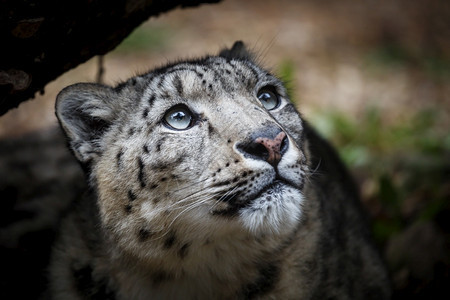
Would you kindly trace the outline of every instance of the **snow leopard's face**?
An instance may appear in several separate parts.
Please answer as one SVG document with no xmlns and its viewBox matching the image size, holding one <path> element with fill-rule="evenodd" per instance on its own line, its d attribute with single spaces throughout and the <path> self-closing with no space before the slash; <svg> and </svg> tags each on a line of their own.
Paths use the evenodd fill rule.
<svg viewBox="0 0 450 300">
<path fill-rule="evenodd" d="M 146 248 L 139 255 L 155 255 L 157 247 L 170 248 L 177 244 L 181 256 L 185 248 L 195 242 L 206 243 L 213 239 L 230 238 L 234 235 L 261 236 L 286 236 L 294 231 L 301 217 L 302 189 L 307 168 L 305 155 L 302 149 L 302 120 L 288 99 L 285 89 L 279 80 L 257 66 L 240 53 L 237 58 L 232 58 L 237 46 L 219 56 L 175 64 L 131 79 L 115 88 L 92 84 L 80 84 L 68 87 L 58 95 L 57 115 L 71 142 L 71 146 L 76 156 L 89 170 L 92 185 L 96 188 L 103 225 L 122 248 L 134 252 Z"/>
</svg>

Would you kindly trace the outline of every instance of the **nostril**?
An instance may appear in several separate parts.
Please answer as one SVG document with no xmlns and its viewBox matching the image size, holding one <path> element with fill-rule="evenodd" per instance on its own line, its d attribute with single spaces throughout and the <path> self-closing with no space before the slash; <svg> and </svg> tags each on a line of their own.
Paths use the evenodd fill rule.
<svg viewBox="0 0 450 300">
<path fill-rule="evenodd" d="M 289 140 L 287 136 L 285 136 L 282 141 L 280 147 L 280 151 L 281 155 L 284 155 L 288 149 L 289 147 Z"/>
<path fill-rule="evenodd" d="M 266 160 L 269 156 L 269 152 L 267 148 L 262 144 L 258 143 L 249 143 L 251 144 L 244 145 L 242 144 L 238 146 L 239 150 L 252 158 L 261 159 Z"/>
</svg>

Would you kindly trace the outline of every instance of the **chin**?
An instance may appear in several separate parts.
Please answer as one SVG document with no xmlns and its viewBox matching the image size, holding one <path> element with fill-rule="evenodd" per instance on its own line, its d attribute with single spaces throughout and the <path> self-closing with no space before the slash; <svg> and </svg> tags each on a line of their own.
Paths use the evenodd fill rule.
<svg viewBox="0 0 450 300">
<path fill-rule="evenodd" d="M 241 209 L 239 213 L 239 218 L 244 228 L 251 233 L 255 235 L 284 235 L 289 234 L 296 229 L 301 218 L 303 198 L 301 191 L 287 184 L 281 183 L 276 183 L 273 188 L 266 191 L 253 200 L 251 204 Z"/>
</svg>

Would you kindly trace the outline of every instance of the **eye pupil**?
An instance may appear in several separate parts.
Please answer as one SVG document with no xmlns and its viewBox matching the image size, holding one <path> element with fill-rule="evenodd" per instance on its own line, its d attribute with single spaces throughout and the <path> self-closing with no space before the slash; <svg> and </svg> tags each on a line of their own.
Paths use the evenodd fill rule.
<svg viewBox="0 0 450 300">
<path fill-rule="evenodd" d="M 171 118 L 175 120 L 175 121 L 179 121 L 183 120 L 186 116 L 187 115 L 183 112 L 182 111 L 178 112 L 175 112 L 175 113 L 171 115 Z"/>
<path fill-rule="evenodd" d="M 261 94 L 260 99 L 263 101 L 267 101 L 271 97 L 269 93 L 265 92 Z"/>
<path fill-rule="evenodd" d="M 193 118 L 193 115 L 187 107 L 181 106 L 176 106 L 168 110 L 164 117 L 164 122 L 169 128 L 178 130 L 182 130 L 187 129 L 191 126 Z"/>
<path fill-rule="evenodd" d="M 271 110 L 277 108 L 279 105 L 280 101 L 276 93 L 270 90 L 266 89 L 261 89 L 258 94 L 258 98 L 267 110 Z"/>
</svg>

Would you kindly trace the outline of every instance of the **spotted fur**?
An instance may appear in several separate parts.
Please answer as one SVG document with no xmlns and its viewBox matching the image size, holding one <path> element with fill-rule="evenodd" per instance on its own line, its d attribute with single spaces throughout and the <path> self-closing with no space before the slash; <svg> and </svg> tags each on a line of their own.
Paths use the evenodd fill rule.
<svg viewBox="0 0 450 300">
<path fill-rule="evenodd" d="M 84 198 L 79 200 L 64 221 L 59 239 L 52 258 L 51 277 L 51 293 L 55 299 L 94 299 L 99 295 L 111 299 L 388 299 L 389 292 L 385 270 L 371 242 L 352 182 L 331 148 L 313 132 L 289 101 L 286 90 L 280 80 L 256 64 L 241 42 L 237 42 L 231 49 L 225 49 L 219 55 L 172 64 L 133 78 L 117 87 L 86 83 L 69 86 L 58 95 L 56 108 L 58 119 L 68 138 L 71 149 L 86 171 L 91 189 Z M 188 121 L 181 130 L 166 121 L 172 110 L 178 108 L 173 115 L 175 122 L 189 116 Z M 276 101 L 267 106 L 264 99 Z"/>
</svg>

